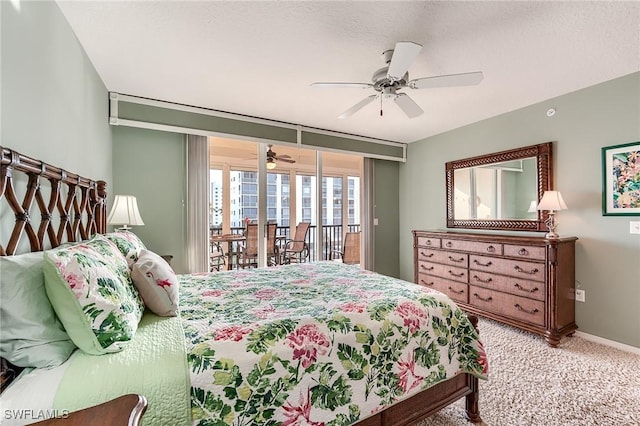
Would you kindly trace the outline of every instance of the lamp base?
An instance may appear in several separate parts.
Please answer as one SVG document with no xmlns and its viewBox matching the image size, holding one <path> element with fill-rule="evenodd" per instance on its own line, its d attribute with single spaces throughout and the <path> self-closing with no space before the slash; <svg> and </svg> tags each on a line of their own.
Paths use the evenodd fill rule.
<svg viewBox="0 0 640 426">
<path fill-rule="evenodd" d="M 133 229 L 126 224 L 119 228 L 113 228 L 117 231 L 130 231 Z"/>
<path fill-rule="evenodd" d="M 558 239 L 560 238 L 558 234 L 550 231 L 551 232 L 546 233 L 545 236 L 546 239 Z"/>
<path fill-rule="evenodd" d="M 559 236 L 555 231 L 558 225 L 558 223 L 555 219 L 555 212 L 553 211 L 549 211 L 547 220 L 545 221 L 545 225 L 547 226 L 549 231 L 545 236 L 546 239 L 557 239 L 560 237 Z"/>
</svg>

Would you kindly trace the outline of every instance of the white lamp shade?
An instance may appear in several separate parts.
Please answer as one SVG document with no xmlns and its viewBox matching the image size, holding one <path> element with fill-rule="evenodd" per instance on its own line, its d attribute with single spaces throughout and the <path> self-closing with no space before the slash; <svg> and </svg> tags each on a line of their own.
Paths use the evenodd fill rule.
<svg viewBox="0 0 640 426">
<path fill-rule="evenodd" d="M 116 195 L 113 206 L 107 220 L 108 224 L 115 225 L 145 225 L 140 215 L 137 204 L 137 200 L 135 196 L 125 195 Z"/>
<path fill-rule="evenodd" d="M 528 212 L 533 212 L 537 211 L 537 204 L 536 200 L 532 200 L 528 209 Z"/>
<path fill-rule="evenodd" d="M 554 211 L 567 209 L 567 206 L 564 201 L 560 192 L 558 191 L 545 191 L 542 198 L 538 204 L 537 209 L 538 210 Z"/>
</svg>

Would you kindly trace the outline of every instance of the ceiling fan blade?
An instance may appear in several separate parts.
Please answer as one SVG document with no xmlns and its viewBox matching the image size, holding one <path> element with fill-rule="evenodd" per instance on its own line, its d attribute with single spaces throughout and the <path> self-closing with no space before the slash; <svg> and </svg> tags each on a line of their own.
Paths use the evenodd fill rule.
<svg viewBox="0 0 640 426">
<path fill-rule="evenodd" d="M 415 89 L 432 88 L 454 86 L 466 86 L 479 84 L 483 78 L 483 72 L 471 72 L 466 73 L 429 77 L 412 80 L 408 82 L 408 87 Z"/>
<path fill-rule="evenodd" d="M 387 75 L 390 79 L 398 80 L 402 79 L 408 69 L 414 61 L 422 48 L 422 46 L 416 43 L 410 42 L 398 42 L 395 46 L 391 60 L 388 68 Z"/>
<path fill-rule="evenodd" d="M 288 163 L 295 163 L 296 161 L 292 159 L 279 157 L 274 158 L 278 161 L 280 161 Z"/>
<path fill-rule="evenodd" d="M 350 108 L 348 109 L 338 116 L 339 119 L 344 119 L 349 117 L 370 103 L 376 99 L 379 95 L 370 95 L 359 102 Z"/>
<path fill-rule="evenodd" d="M 293 158 L 289 155 L 285 154 L 281 155 L 277 155 L 276 157 L 279 159 L 288 159 Z"/>
<path fill-rule="evenodd" d="M 374 87 L 369 83 L 362 83 L 340 82 L 316 82 L 311 84 L 312 87 L 325 88 L 333 88 L 337 87 L 352 88 L 358 88 L 366 89 Z"/>
<path fill-rule="evenodd" d="M 394 100 L 395 102 L 403 111 L 409 118 L 414 118 L 420 115 L 424 112 L 409 96 L 404 93 L 398 93 Z"/>
</svg>

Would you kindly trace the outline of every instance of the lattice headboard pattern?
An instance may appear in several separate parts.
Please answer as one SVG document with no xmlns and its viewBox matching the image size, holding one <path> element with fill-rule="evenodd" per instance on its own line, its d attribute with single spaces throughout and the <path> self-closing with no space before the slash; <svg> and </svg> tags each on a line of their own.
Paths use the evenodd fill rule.
<svg viewBox="0 0 640 426">
<path fill-rule="evenodd" d="M 79 241 L 87 239 L 96 233 L 106 233 L 106 181 L 94 181 L 18 153 L 10 149 L 0 147 L 2 152 L 0 178 L 0 214 L 4 223 L 11 211 L 14 215 L 15 219 L 11 232 L 0 232 L 0 255 L 14 255 L 23 237 L 27 236 L 29 245 L 28 251 L 40 251 L 44 249 L 56 247 L 62 243 Z M 38 210 L 40 214 L 39 220 L 34 216 Z"/>
</svg>

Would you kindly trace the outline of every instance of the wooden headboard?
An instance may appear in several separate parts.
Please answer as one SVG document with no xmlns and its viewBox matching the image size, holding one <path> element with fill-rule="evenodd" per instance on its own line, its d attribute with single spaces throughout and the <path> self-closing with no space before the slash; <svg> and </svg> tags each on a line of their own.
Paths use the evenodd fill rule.
<svg viewBox="0 0 640 426">
<path fill-rule="evenodd" d="M 7 204 L 15 216 L 15 222 L 10 233 L 0 232 L 0 256 L 14 255 L 23 236 L 28 237 L 29 249 L 20 251 L 39 251 L 57 246 L 63 243 L 79 241 L 90 238 L 94 233 L 106 233 L 106 182 L 88 179 L 66 171 L 60 168 L 26 156 L 7 148 L 1 147 L 0 194 L 0 213 L 5 212 Z M 11 224 L 2 223 L 2 230 L 11 228 Z M 34 214 L 38 209 L 40 213 L 39 218 Z M 7 219 L 4 214 L 1 219 L 4 223 Z M 34 200 L 38 208 L 33 208 Z"/>
<path fill-rule="evenodd" d="M 26 156 L 7 148 L 0 147 L 1 152 L 0 183 L 0 256 L 10 256 L 16 254 L 17 249 L 34 252 L 56 247 L 63 243 L 80 241 L 89 238 L 96 233 L 106 233 L 106 182 L 88 179 Z M 0 393 L 15 378 L 21 369 L 0 358 Z M 28 249 L 19 243 L 25 234 L 28 239 Z M 38 209 L 40 213 L 39 218 L 34 214 Z M 33 207 L 34 200 L 38 207 Z M 11 218 L 11 211 L 16 219 Z"/>
</svg>

